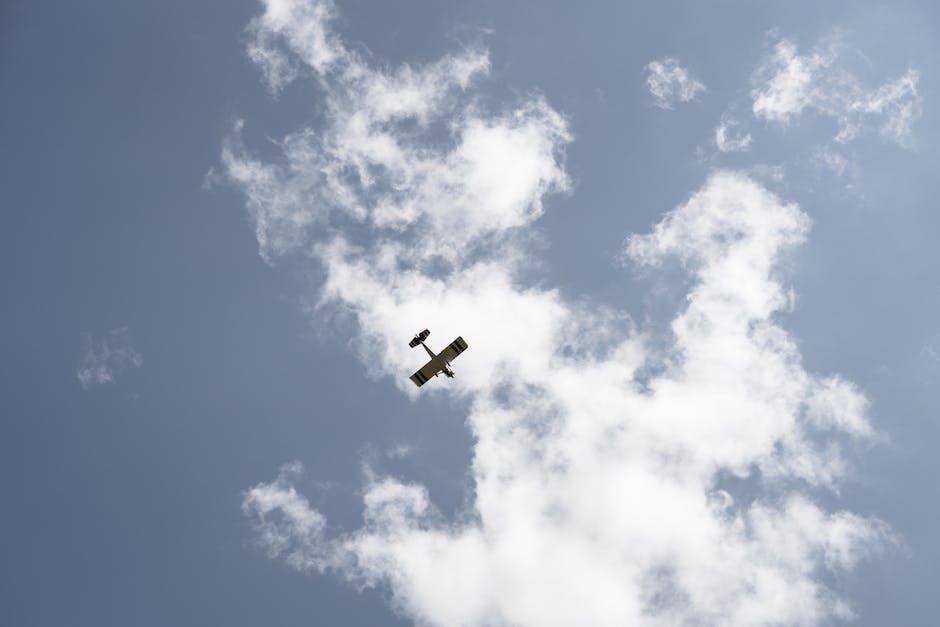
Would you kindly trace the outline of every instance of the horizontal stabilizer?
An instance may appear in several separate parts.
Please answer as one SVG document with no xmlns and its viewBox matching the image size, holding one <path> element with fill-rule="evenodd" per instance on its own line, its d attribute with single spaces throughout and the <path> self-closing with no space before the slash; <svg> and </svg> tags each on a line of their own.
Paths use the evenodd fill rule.
<svg viewBox="0 0 940 627">
<path fill-rule="evenodd" d="M 409 343 L 409 346 L 413 348 L 416 347 L 429 336 L 430 332 L 426 329 L 417 334 Z"/>
</svg>

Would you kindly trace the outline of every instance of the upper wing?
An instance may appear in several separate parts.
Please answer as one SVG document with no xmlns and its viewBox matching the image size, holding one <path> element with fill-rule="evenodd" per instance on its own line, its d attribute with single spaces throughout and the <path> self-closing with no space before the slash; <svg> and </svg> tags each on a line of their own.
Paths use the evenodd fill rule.
<svg viewBox="0 0 940 627">
<path fill-rule="evenodd" d="M 445 349 L 443 349 L 439 355 L 445 362 L 450 363 L 461 353 L 469 347 L 462 337 L 458 336 L 455 340 L 448 345 Z"/>
<path fill-rule="evenodd" d="M 414 382 L 417 387 L 421 387 L 425 383 L 438 372 L 441 370 L 435 367 L 432 361 L 428 361 L 421 369 L 409 377 Z"/>
</svg>

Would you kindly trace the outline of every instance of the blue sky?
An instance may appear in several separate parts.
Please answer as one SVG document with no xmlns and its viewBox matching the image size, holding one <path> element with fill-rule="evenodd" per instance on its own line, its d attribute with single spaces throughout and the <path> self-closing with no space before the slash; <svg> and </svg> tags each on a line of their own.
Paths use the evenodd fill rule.
<svg viewBox="0 0 940 627">
<path fill-rule="evenodd" d="M 931 624 L 937 614 L 937 382 L 940 377 L 936 216 L 938 10 L 928 2 L 742 3 L 476 3 L 253 0 L 228 3 L 7 3 L 0 12 L 4 307 L 0 609 L 3 624 L 541 625 L 604 624 Z M 454 365 L 458 375 L 415 390 L 406 377 L 424 362 L 406 341 L 426 326 L 437 349 L 461 333 L 471 347 Z"/>
</svg>

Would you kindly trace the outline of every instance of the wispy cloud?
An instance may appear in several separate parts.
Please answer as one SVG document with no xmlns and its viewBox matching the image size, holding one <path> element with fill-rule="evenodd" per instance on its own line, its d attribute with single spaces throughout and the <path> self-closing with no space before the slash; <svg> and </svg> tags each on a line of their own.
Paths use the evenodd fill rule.
<svg viewBox="0 0 940 627">
<path fill-rule="evenodd" d="M 398 442 L 385 450 L 385 454 L 388 458 L 395 459 L 404 459 L 411 456 L 415 453 L 416 447 L 412 444 L 405 442 Z"/>
<path fill-rule="evenodd" d="M 108 332 L 105 336 L 98 340 L 93 340 L 89 335 L 86 339 L 87 349 L 81 365 L 76 372 L 77 377 L 83 388 L 101 384 L 112 383 L 120 373 L 132 367 L 136 368 L 142 365 L 142 355 L 132 346 L 128 327 L 122 327 Z"/>
<path fill-rule="evenodd" d="M 912 125 L 922 114 L 922 99 L 918 90 L 919 72 L 909 68 L 903 75 L 876 88 L 868 88 L 855 76 L 840 66 L 841 43 L 836 39 L 815 47 L 811 52 L 801 56 L 792 40 L 783 39 L 776 44 L 772 51 L 760 64 L 753 76 L 752 107 L 755 117 L 783 124 L 789 123 L 807 111 L 833 118 L 838 124 L 836 141 L 844 143 L 853 140 L 869 127 L 877 129 L 885 140 L 904 146 L 910 145 L 912 137 Z"/>
<path fill-rule="evenodd" d="M 776 317 L 790 303 L 779 262 L 807 236 L 808 216 L 742 173 L 718 171 L 646 234 L 628 237 L 623 254 L 632 265 L 652 268 L 677 258 L 690 274 L 691 288 L 665 339 L 652 337 L 621 311 L 563 297 L 559 291 L 523 279 L 532 250 L 525 235 L 542 213 L 545 195 L 567 189 L 563 149 L 571 139 L 565 119 L 540 97 L 529 97 L 501 110 L 485 110 L 473 90 L 488 68 L 486 52 L 472 49 L 420 67 L 376 68 L 345 46 L 330 29 L 330 3 L 268 0 L 264 15 L 253 22 L 251 48 L 269 83 L 281 88 L 305 72 L 317 77 L 329 112 L 322 127 L 300 130 L 281 141 L 282 159 L 274 164 L 252 157 L 235 133 L 222 150 L 225 173 L 244 192 L 266 259 L 303 250 L 326 272 L 318 307 L 341 307 L 359 322 L 359 355 L 411 396 L 418 394 L 407 379 L 417 362 L 406 342 L 419 323 L 448 338 L 460 332 L 472 345 L 449 386 L 424 387 L 422 393 L 451 393 L 468 403 L 467 423 L 475 438 L 472 472 L 475 490 L 466 516 L 451 522 L 435 509 L 424 486 L 366 472 L 363 527 L 346 533 L 328 534 L 325 518 L 294 487 L 300 464 L 287 464 L 277 478 L 247 490 L 242 504 L 267 551 L 302 570 L 328 572 L 361 585 L 388 585 L 397 608 L 420 624 L 444 625 L 819 624 L 852 613 L 825 574 L 843 572 L 892 540 L 879 520 L 824 508 L 813 495 L 839 486 L 850 472 L 844 444 L 868 441 L 873 435 L 862 391 L 840 377 L 805 371 L 795 342 Z M 757 488 L 739 490 L 743 479 Z"/>
<path fill-rule="evenodd" d="M 818 147 L 812 154 L 813 161 L 822 169 L 838 176 L 842 176 L 850 169 L 851 163 L 850 159 L 839 152 L 827 147 Z"/>
<path fill-rule="evenodd" d="M 740 129 L 740 123 L 736 120 L 725 115 L 719 124 L 715 129 L 715 143 L 718 149 L 722 152 L 741 152 L 746 151 L 751 147 L 752 141 L 752 135 L 748 132 L 742 132 Z"/>
<path fill-rule="evenodd" d="M 676 102 L 688 102 L 693 100 L 706 89 L 704 84 L 694 78 L 687 69 L 681 66 L 678 59 L 666 57 L 662 59 L 652 61 L 646 66 L 647 78 L 647 85 L 656 105 L 661 108 L 671 109 Z"/>
</svg>

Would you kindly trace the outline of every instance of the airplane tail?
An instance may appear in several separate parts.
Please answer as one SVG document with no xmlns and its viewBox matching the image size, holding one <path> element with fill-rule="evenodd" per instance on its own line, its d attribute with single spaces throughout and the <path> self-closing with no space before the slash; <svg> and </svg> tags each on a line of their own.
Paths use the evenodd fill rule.
<svg viewBox="0 0 940 627">
<path fill-rule="evenodd" d="M 425 329 L 418 334 L 409 342 L 409 346 L 413 348 L 418 346 L 422 342 L 429 336 L 430 332 L 429 330 Z"/>
</svg>

